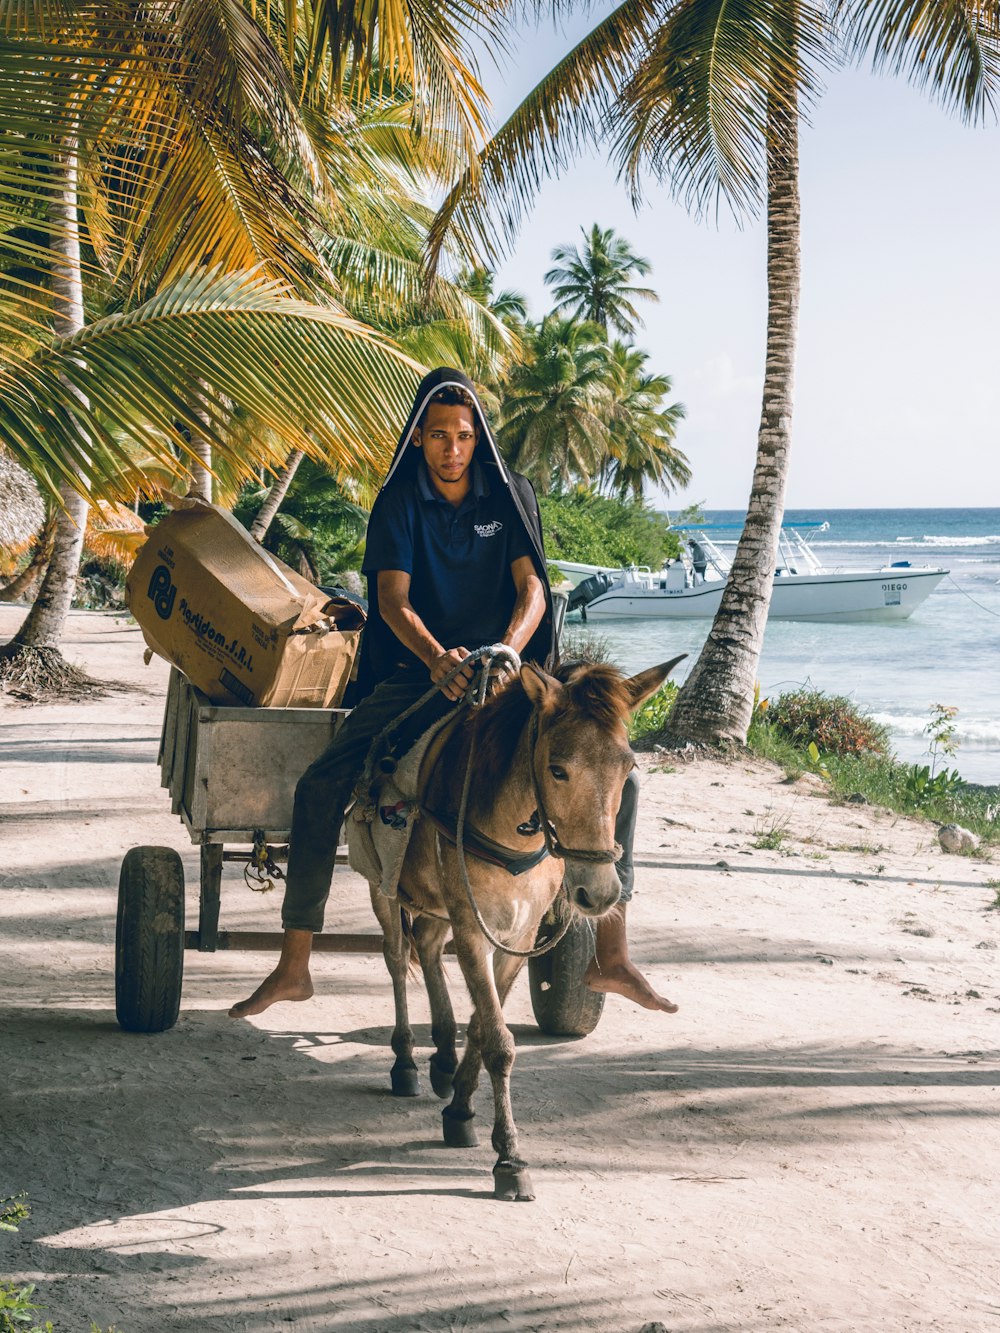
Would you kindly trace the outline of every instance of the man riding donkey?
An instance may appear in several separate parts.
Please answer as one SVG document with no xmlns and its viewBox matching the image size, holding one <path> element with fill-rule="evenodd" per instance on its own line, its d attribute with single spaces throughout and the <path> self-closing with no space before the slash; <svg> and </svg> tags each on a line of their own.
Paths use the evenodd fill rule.
<svg viewBox="0 0 1000 1333">
<path fill-rule="evenodd" d="M 440 689 L 419 711 L 411 739 L 456 707 L 473 680 L 468 645 L 504 644 L 523 658 L 552 665 L 556 657 L 551 600 L 537 504 L 531 484 L 503 464 L 472 382 L 460 371 L 440 367 L 424 378 L 369 521 L 363 570 L 368 580 L 370 611 L 363 642 L 359 692 L 369 690 L 348 716 L 329 748 L 303 775 L 296 788 L 282 917 L 284 939 L 278 964 L 251 996 L 228 1011 L 233 1018 L 258 1014 L 279 1000 L 306 1000 L 314 994 L 309 965 L 314 933 L 321 932 L 341 826 L 372 742 L 435 685 Z M 625 784 L 615 835 L 624 852 L 616 867 L 623 888 L 618 906 L 596 921 L 596 954 L 585 977 L 592 990 L 621 994 L 644 1008 L 674 1013 L 678 1007 L 659 995 L 629 959 L 624 918 L 633 882 L 632 859 L 638 784 L 634 769 Z"/>
</svg>

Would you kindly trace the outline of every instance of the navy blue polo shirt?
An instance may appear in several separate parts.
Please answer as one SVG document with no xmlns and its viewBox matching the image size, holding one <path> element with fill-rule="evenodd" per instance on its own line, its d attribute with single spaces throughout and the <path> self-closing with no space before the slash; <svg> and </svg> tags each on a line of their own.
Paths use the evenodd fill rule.
<svg viewBox="0 0 1000 1333">
<path fill-rule="evenodd" d="M 503 640 L 517 595 L 510 568 L 515 559 L 534 554 L 531 542 L 505 485 L 490 486 L 478 461 L 473 461 L 470 492 L 456 507 L 435 492 L 421 457 L 414 486 L 396 484 L 381 493 L 370 515 L 363 570 L 370 581 L 370 593 L 380 570 L 398 570 L 411 575 L 410 603 L 430 632 L 446 649 L 462 646 L 470 649 Z M 397 641 L 400 664 L 419 660 Z"/>
</svg>

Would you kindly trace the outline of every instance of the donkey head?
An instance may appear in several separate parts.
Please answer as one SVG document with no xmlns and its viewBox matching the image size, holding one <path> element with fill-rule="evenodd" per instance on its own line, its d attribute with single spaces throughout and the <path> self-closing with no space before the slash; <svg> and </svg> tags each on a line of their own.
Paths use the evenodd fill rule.
<svg viewBox="0 0 1000 1333">
<path fill-rule="evenodd" d="M 521 683 L 538 714 L 538 733 L 533 764 L 542 814 L 554 829 L 565 864 L 565 882 L 574 905 L 586 915 L 601 916 L 617 903 L 621 887 L 614 863 L 615 825 L 625 781 L 635 763 L 626 733 L 627 716 L 660 687 L 681 657 L 628 678 L 609 665 L 583 664 L 562 670 L 559 679 L 530 664 L 521 668 Z"/>
</svg>

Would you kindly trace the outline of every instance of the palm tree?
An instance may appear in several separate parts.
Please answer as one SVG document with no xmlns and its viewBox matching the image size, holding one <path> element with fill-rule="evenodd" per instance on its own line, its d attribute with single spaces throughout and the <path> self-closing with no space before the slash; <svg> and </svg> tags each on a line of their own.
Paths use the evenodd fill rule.
<svg viewBox="0 0 1000 1333">
<path fill-rule="evenodd" d="M 753 688 L 770 598 L 789 458 L 800 280 L 798 125 L 803 106 L 816 94 L 819 70 L 842 60 L 872 55 L 875 66 L 906 75 L 971 121 L 994 109 L 1000 88 L 1000 13 L 973 0 L 829 0 L 822 9 L 800 0 L 679 0 L 664 9 L 651 0 L 624 0 L 537 85 L 483 150 L 476 172 L 466 171 L 453 188 L 435 222 L 427 264 L 433 270 L 446 235 L 457 234 L 464 245 L 492 259 L 513 233 L 542 179 L 586 143 L 610 142 L 638 197 L 639 172 L 645 168 L 671 183 L 674 193 L 697 213 L 708 213 L 723 197 L 739 216 L 766 206 L 768 303 L 765 377 L 755 468 L 746 522 L 721 604 L 705 646 L 672 711 L 668 734 L 677 741 L 744 741 L 752 710 Z"/>
<path fill-rule="evenodd" d="M 7 227 L 3 238 L 8 280 L 0 301 L 0 336 L 9 355 L 0 375 L 0 438 L 62 505 L 52 558 L 38 600 L 0 662 L 7 676 L 25 655 L 48 655 L 53 669 L 74 583 L 89 494 L 120 495 L 140 485 L 130 441 L 140 439 L 160 464 L 198 476 L 216 455 L 247 475 L 254 460 L 279 469 L 290 447 L 324 455 L 344 468 L 376 468 L 421 367 L 349 313 L 318 238 L 339 232 L 371 235 L 368 218 L 386 215 L 421 171 L 448 171 L 467 158 L 481 118 L 482 93 L 466 49 L 468 32 L 489 22 L 489 5 L 457 20 L 410 5 L 408 38 L 395 0 L 354 13 L 349 7 L 316 8 L 306 30 L 294 4 L 253 16 L 228 0 L 205 4 L 175 1 L 136 9 L 128 23 L 115 11 L 60 12 L 57 19 L 24 6 L 2 5 L 9 35 L 0 41 L 0 108 L 8 143 L 0 181 L 5 218 L 32 222 L 32 235 Z M 230 428 L 234 403 L 259 426 L 253 457 Z M 392 187 L 362 171 L 362 145 L 369 155 L 395 156 Z M 97 292 L 113 302 L 105 319 L 84 323 L 85 292 L 92 310 Z M 361 127 L 353 108 L 376 109 Z M 387 56 L 386 73 L 374 76 L 380 52 Z"/>
<path fill-rule="evenodd" d="M 614 395 L 611 407 L 609 452 L 601 470 L 600 489 L 623 500 L 630 495 L 637 501 L 642 499 L 646 482 L 667 491 L 690 482 L 691 472 L 686 456 L 674 445 L 678 424 L 687 415 L 682 404 L 662 405 L 673 389 L 669 376 L 646 373 L 648 354 L 617 341 L 611 345 L 611 362 L 614 378 Z"/>
<path fill-rule="evenodd" d="M 551 256 L 556 265 L 544 274 L 544 280 L 553 290 L 556 311 L 568 313 L 570 317 L 599 324 L 607 335 L 610 326 L 627 337 L 633 336 L 642 321 L 633 303 L 633 298 L 656 302 L 659 298 L 653 289 L 632 285 L 633 274 L 644 276 L 652 272 L 649 261 L 635 254 L 626 240 L 615 235 L 612 229 L 602 230 L 595 222 L 589 234 L 581 227 L 584 239 L 581 249 L 565 246 L 555 248 Z"/>
<path fill-rule="evenodd" d="M 502 395 L 497 439 L 511 465 L 531 478 L 541 489 L 562 488 L 576 480 L 588 483 L 599 470 L 611 444 L 607 421 L 612 401 L 612 368 L 607 344 L 599 325 L 564 319 L 554 314 L 547 316 L 531 335 L 526 360 L 514 367 Z"/>
</svg>

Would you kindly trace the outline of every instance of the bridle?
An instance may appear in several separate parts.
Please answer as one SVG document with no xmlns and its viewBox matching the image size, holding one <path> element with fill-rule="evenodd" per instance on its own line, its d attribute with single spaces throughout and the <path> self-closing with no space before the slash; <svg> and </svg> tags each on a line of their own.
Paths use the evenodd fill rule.
<svg viewBox="0 0 1000 1333">
<path fill-rule="evenodd" d="M 514 949 L 496 938 L 488 926 L 476 902 L 468 873 L 463 836 L 475 756 L 476 738 L 474 733 L 470 741 L 469 754 L 456 823 L 455 847 L 461 878 L 470 908 L 483 935 L 493 947 L 508 955 L 528 959 L 541 956 L 555 948 L 568 933 L 572 920 L 569 892 L 564 879 L 560 888 L 569 909 L 556 933 L 541 945 L 527 950 Z M 529 743 L 529 767 L 539 823 L 547 851 L 555 858 L 601 864 L 616 863 L 622 856 L 622 847 L 616 842 L 611 849 L 569 849 L 562 844 L 545 808 L 544 799 L 538 777 L 536 754 L 539 736 L 540 709 L 535 705 L 532 712 Z"/>
<path fill-rule="evenodd" d="M 399 716 L 372 744 L 362 781 L 368 787 L 375 779 L 374 768 L 379 741 L 415 713 L 470 662 L 481 662 L 481 679 L 470 684 L 464 702 L 473 707 L 479 707 L 485 702 L 491 667 L 500 660 L 516 673 L 521 665 L 519 655 L 505 644 L 483 646 L 471 653 L 446 676 Z M 481 932 L 494 948 L 511 956 L 526 958 L 538 957 L 554 949 L 566 935 L 572 922 L 571 909 L 567 910 L 559 929 L 544 944 L 528 950 L 515 950 L 496 938 L 485 921 L 475 899 L 468 873 L 464 840 L 466 817 L 475 757 L 476 738 L 473 732 L 456 822 L 454 843 L 462 882 L 470 908 Z M 540 714 L 537 704 L 533 709 L 530 725 L 530 748 L 529 765 L 539 828 L 548 854 L 557 859 L 600 864 L 616 863 L 622 856 L 622 847 L 616 843 L 609 849 L 571 849 L 563 845 L 547 812 L 538 776 L 536 754 L 540 729 Z M 564 880 L 560 889 L 569 904 L 568 891 Z"/>
<path fill-rule="evenodd" d="M 533 710 L 531 721 L 530 752 L 529 764 L 540 827 L 548 851 L 553 857 L 595 864 L 608 864 L 617 862 L 623 854 L 622 846 L 616 842 L 611 849 L 579 849 L 567 848 L 559 839 L 554 826 L 547 813 L 537 771 L 536 754 L 539 731 L 539 710 L 537 706 Z"/>
</svg>

